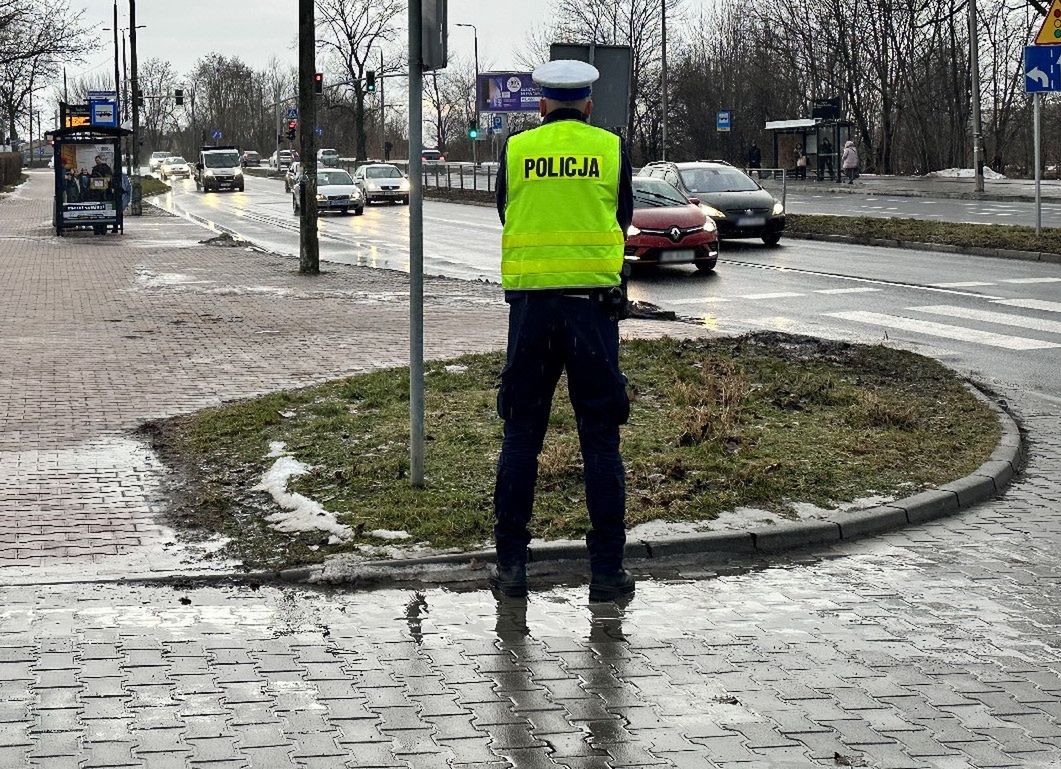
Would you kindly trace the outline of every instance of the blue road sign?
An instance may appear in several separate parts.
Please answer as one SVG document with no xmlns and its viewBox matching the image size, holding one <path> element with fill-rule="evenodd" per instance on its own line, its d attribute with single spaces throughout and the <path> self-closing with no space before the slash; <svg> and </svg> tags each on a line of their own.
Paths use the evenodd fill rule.
<svg viewBox="0 0 1061 769">
<path fill-rule="evenodd" d="M 320 127 L 316 127 L 315 130 L 315 134 L 318 138 L 323 136 L 323 129 Z"/>
<path fill-rule="evenodd" d="M 1025 46 L 1024 62 L 1025 88 L 1027 93 L 1044 92 L 1056 92 L 1061 91 L 1061 46 L 1045 45 L 1043 46 Z"/>
<path fill-rule="evenodd" d="M 212 134 L 212 138 L 216 141 L 221 139 L 222 137 L 222 132 L 219 130 L 214 130 Z"/>
<path fill-rule="evenodd" d="M 732 110 L 721 110 L 717 112 L 716 121 L 716 130 L 719 132 L 729 132 L 732 127 Z"/>
<path fill-rule="evenodd" d="M 297 107 L 288 107 L 286 116 L 288 120 L 298 119 L 298 111 Z"/>
<path fill-rule="evenodd" d="M 493 130 L 501 130 L 503 126 L 503 120 L 502 115 L 498 114 L 493 116 Z"/>
</svg>

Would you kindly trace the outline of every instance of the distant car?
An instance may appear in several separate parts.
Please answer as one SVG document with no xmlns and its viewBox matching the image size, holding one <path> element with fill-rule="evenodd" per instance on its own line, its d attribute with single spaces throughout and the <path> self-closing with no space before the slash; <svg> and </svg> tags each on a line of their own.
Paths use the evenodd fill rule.
<svg viewBox="0 0 1061 769">
<path fill-rule="evenodd" d="M 148 163 L 150 173 L 151 172 L 156 172 L 161 164 L 166 158 L 171 157 L 173 153 L 166 151 L 156 151 L 151 154 Z"/>
<path fill-rule="evenodd" d="M 446 163 L 446 159 L 442 152 L 436 149 L 423 149 L 421 155 L 423 165 L 441 165 Z"/>
<path fill-rule="evenodd" d="M 279 170 L 284 170 L 289 167 L 294 158 L 294 154 L 289 150 L 281 150 L 277 152 L 275 150 L 268 160 L 268 165 Z"/>
<path fill-rule="evenodd" d="M 719 248 L 718 231 L 713 221 L 701 208 L 698 200 L 689 198 L 663 180 L 636 175 L 633 179 L 634 207 L 633 222 L 626 234 L 625 256 L 628 262 L 653 265 L 691 263 L 703 272 L 713 270 L 717 263 Z"/>
<path fill-rule="evenodd" d="M 301 173 L 301 164 L 297 161 L 290 161 L 285 172 L 284 177 L 285 192 L 291 192 L 297 180 Z"/>
<path fill-rule="evenodd" d="M 363 214 L 365 202 L 362 192 L 355 184 L 350 174 L 346 170 L 329 168 L 317 172 L 317 206 L 319 212 L 338 210 L 342 214 L 347 214 L 352 209 L 357 216 Z M 300 174 L 291 189 L 293 213 L 297 215 L 301 213 L 301 187 L 304 177 Z"/>
<path fill-rule="evenodd" d="M 240 158 L 241 166 L 245 168 L 248 167 L 257 167 L 261 165 L 261 155 L 257 152 L 248 150 L 243 152 Z"/>
<path fill-rule="evenodd" d="M 364 165 L 358 168 L 353 175 L 354 182 L 361 190 L 366 204 L 387 200 L 408 204 L 410 197 L 410 185 L 409 181 L 398 167 L 390 164 L 373 163 Z"/>
<path fill-rule="evenodd" d="M 330 149 L 319 149 L 317 155 L 318 166 L 329 167 L 339 167 L 339 154 L 337 150 L 328 148 Z"/>
<path fill-rule="evenodd" d="M 715 221 L 722 239 L 759 237 L 768 245 L 775 245 L 780 241 L 785 225 L 785 212 L 783 204 L 777 200 L 757 182 L 741 170 L 723 161 L 697 161 L 693 162 L 653 162 L 642 168 L 640 174 L 665 181 L 688 197 L 698 198 L 704 211 Z"/>
<path fill-rule="evenodd" d="M 191 178 L 191 167 L 183 157 L 177 156 L 172 156 L 165 159 L 159 166 L 159 175 L 161 180 L 165 181 L 171 178 L 177 177 L 184 178 Z"/>
</svg>

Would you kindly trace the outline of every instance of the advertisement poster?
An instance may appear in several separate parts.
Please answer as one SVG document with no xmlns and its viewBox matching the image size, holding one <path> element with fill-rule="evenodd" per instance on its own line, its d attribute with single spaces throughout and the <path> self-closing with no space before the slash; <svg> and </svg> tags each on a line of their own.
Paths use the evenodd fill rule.
<svg viewBox="0 0 1061 769">
<path fill-rule="evenodd" d="M 478 82 L 478 99 L 481 112 L 538 112 L 541 89 L 532 81 L 530 72 L 507 72 L 505 73 L 481 73 Z"/>
<path fill-rule="evenodd" d="M 62 164 L 64 168 L 78 172 L 83 171 L 90 174 L 95 164 L 95 157 L 100 156 L 107 165 L 114 169 L 114 147 L 110 144 L 67 144 L 61 147 L 61 154 Z"/>
</svg>

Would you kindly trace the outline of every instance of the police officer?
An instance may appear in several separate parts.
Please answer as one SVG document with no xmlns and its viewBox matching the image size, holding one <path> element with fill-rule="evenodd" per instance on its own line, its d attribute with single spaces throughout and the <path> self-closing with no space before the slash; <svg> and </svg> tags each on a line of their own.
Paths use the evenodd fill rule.
<svg viewBox="0 0 1061 769">
<path fill-rule="evenodd" d="M 562 371 L 566 371 L 584 462 L 587 506 L 591 525 L 587 538 L 591 570 L 590 601 L 608 601 L 634 592 L 634 578 L 622 568 L 625 539 L 625 475 L 619 448 L 619 426 L 628 419 L 629 403 L 618 361 L 618 321 L 626 300 L 621 288 L 625 232 L 633 221 L 632 169 L 618 135 L 589 125 L 591 85 L 600 77 L 596 68 L 583 62 L 563 60 L 540 65 L 532 76 L 541 89 L 542 126 L 510 137 L 500 164 L 497 185 L 497 205 L 502 224 L 502 283 L 510 309 L 506 366 L 502 372 L 497 410 L 504 421 L 504 438 L 498 466 L 494 500 L 497 565 L 491 570 L 491 587 L 508 597 L 527 595 L 527 550 L 539 456 L 543 445 L 554 392 Z"/>
</svg>

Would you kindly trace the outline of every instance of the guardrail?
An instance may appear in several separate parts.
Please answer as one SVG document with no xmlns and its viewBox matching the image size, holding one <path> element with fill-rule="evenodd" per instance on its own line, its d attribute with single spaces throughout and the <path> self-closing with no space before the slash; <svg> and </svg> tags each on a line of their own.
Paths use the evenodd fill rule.
<svg viewBox="0 0 1061 769">
<path fill-rule="evenodd" d="M 772 183 L 764 185 L 764 181 L 773 182 L 780 180 L 780 185 L 781 201 L 782 205 L 786 205 L 787 191 L 787 181 L 790 170 L 782 168 L 742 168 L 744 172 L 753 178 L 757 178 L 761 186 L 773 193 L 777 187 Z"/>
</svg>

